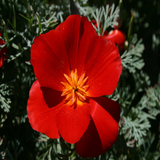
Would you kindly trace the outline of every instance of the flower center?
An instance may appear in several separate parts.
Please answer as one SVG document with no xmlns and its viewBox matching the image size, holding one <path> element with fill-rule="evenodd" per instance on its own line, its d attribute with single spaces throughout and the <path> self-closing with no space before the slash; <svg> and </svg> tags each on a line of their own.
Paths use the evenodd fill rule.
<svg viewBox="0 0 160 160">
<path fill-rule="evenodd" d="M 66 96 L 65 100 L 66 100 L 69 105 L 73 105 L 75 103 L 81 104 L 81 102 L 85 102 L 87 97 L 88 97 L 87 91 L 89 87 L 89 85 L 86 85 L 86 83 L 88 79 L 89 78 L 85 76 L 85 73 L 82 74 L 80 78 L 79 77 L 77 74 L 77 69 L 74 70 L 76 71 L 71 71 L 71 75 L 69 76 L 68 77 L 65 73 L 64 76 L 67 81 L 68 82 L 61 82 L 64 88 L 64 90 L 62 92 L 61 96 Z"/>
</svg>

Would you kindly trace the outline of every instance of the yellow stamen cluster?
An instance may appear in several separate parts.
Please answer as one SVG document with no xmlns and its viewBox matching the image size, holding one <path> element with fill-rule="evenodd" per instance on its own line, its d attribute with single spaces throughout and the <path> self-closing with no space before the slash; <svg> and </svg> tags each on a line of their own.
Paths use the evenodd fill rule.
<svg viewBox="0 0 160 160">
<path fill-rule="evenodd" d="M 89 85 L 86 85 L 86 83 L 88 79 L 88 77 L 85 77 L 85 73 L 83 73 L 80 77 L 80 79 L 77 73 L 77 69 L 74 70 L 76 71 L 71 71 L 71 73 L 70 77 L 65 74 L 64 75 L 65 78 L 67 82 L 61 82 L 64 87 L 64 91 L 63 89 L 61 96 L 66 96 L 65 101 L 66 99 L 66 101 L 69 105 L 73 105 L 74 103 L 85 102 L 88 95 L 87 96 L 87 91 L 89 87 Z"/>
</svg>

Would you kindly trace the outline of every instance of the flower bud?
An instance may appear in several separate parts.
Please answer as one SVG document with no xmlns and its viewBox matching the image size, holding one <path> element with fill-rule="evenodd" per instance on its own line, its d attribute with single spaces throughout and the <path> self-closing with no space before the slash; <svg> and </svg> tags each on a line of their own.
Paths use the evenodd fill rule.
<svg viewBox="0 0 160 160">
<path fill-rule="evenodd" d="M 109 32 L 108 36 L 107 34 L 105 34 L 102 36 L 108 40 L 110 40 L 114 43 L 120 48 L 123 48 L 125 39 L 125 35 L 122 31 L 115 29 L 116 30 L 111 30 L 113 31 Z"/>
</svg>

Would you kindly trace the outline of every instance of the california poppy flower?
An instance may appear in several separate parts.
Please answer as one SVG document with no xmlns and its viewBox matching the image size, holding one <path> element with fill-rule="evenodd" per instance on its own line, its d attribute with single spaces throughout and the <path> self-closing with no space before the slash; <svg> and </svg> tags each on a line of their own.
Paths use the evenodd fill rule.
<svg viewBox="0 0 160 160">
<path fill-rule="evenodd" d="M 6 46 L 1 49 L 0 50 L 0 67 L 2 67 L 4 62 L 4 59 L 7 58 L 5 54 L 8 54 L 8 51 Z M 0 45 L 4 45 L 5 43 L 5 41 L 1 39 L 0 40 Z M 1 34 L 0 32 L 0 36 L 1 38 Z"/>
<path fill-rule="evenodd" d="M 52 30 L 35 38 L 34 42 L 31 48 L 31 63 L 34 69 L 35 75 L 37 79 L 32 86 L 30 92 L 27 106 L 27 110 L 29 121 L 33 129 L 45 134 L 49 137 L 54 139 L 62 137 L 67 142 L 72 144 L 76 142 L 76 150 L 79 155 L 83 157 L 95 157 L 103 153 L 112 146 L 116 139 L 118 134 L 118 123 L 120 116 L 120 107 L 118 103 L 101 96 L 112 94 L 116 87 L 122 70 L 121 60 L 118 52 L 118 48 L 110 41 L 108 41 L 101 36 L 98 36 L 91 23 L 86 17 L 82 17 L 78 15 L 71 15 L 54 30 Z"/>
</svg>

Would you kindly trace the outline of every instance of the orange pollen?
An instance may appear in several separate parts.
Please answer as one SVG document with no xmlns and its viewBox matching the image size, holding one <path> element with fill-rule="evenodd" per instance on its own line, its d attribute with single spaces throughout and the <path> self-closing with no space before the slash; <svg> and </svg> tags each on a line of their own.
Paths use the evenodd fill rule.
<svg viewBox="0 0 160 160">
<path fill-rule="evenodd" d="M 68 77 L 65 73 L 64 76 L 67 82 L 61 82 L 61 84 L 62 84 L 64 88 L 62 92 L 61 96 L 66 96 L 65 100 L 66 100 L 69 105 L 73 105 L 74 103 L 85 102 L 87 97 L 88 97 L 87 91 L 89 87 L 89 85 L 86 85 L 88 78 L 89 77 L 85 77 L 85 73 L 83 73 L 80 77 L 80 79 L 77 73 L 77 69 L 74 70 L 76 71 L 71 71 L 71 75 L 69 76 Z"/>
</svg>

